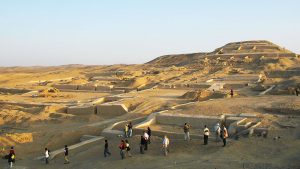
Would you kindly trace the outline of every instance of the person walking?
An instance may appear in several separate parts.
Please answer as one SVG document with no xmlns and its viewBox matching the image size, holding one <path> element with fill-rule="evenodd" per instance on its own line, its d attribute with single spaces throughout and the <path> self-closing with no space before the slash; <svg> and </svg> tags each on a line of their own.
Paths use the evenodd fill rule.
<svg viewBox="0 0 300 169">
<path fill-rule="evenodd" d="M 50 154 L 48 149 L 46 147 L 45 149 L 45 163 L 48 164 L 49 164 L 49 160 Z"/>
<path fill-rule="evenodd" d="M 125 143 L 125 147 L 126 153 L 129 157 L 133 157 L 132 156 L 130 152 L 131 149 L 130 146 L 129 142 L 126 138 Z"/>
<path fill-rule="evenodd" d="M 165 135 L 163 139 L 162 146 L 163 151 L 165 156 L 167 156 L 167 155 L 169 151 L 169 142 L 170 144 L 169 138 Z"/>
<path fill-rule="evenodd" d="M 208 138 L 210 133 L 209 130 L 205 124 L 204 129 L 204 145 L 207 145 L 208 143 Z"/>
<path fill-rule="evenodd" d="M 64 153 L 64 160 L 65 160 L 64 164 L 69 164 L 70 162 L 68 158 L 69 152 L 68 146 L 66 145 L 65 144 Z"/>
<path fill-rule="evenodd" d="M 13 166 L 14 161 L 15 163 L 15 154 L 11 153 L 9 153 L 8 158 L 9 168 L 12 168 Z"/>
<path fill-rule="evenodd" d="M 148 144 L 152 143 L 151 142 L 151 136 L 152 132 L 149 126 L 148 125 L 147 132 L 148 136 L 149 136 L 148 140 Z"/>
<path fill-rule="evenodd" d="M 214 129 L 216 140 L 214 141 L 218 142 L 220 137 L 221 130 L 220 125 L 218 122 L 214 127 Z"/>
<path fill-rule="evenodd" d="M 121 142 L 119 146 L 121 159 L 123 160 L 125 157 L 125 153 L 124 153 L 126 146 L 125 145 L 125 141 L 123 140 L 121 140 Z"/>
<path fill-rule="evenodd" d="M 228 137 L 228 133 L 226 128 L 224 124 L 221 130 L 221 137 L 223 141 L 223 147 L 227 146 L 226 145 L 226 140 Z"/>
<path fill-rule="evenodd" d="M 124 137 L 127 138 L 128 136 L 128 130 L 129 132 L 128 124 L 126 124 L 124 128 Z"/>
<path fill-rule="evenodd" d="M 233 98 L 234 93 L 232 88 L 230 91 L 231 98 Z"/>
<path fill-rule="evenodd" d="M 15 157 L 16 157 L 14 148 L 13 145 L 10 149 L 9 153 L 8 158 L 9 167 L 12 168 L 13 167 L 13 163 L 15 163 Z"/>
<path fill-rule="evenodd" d="M 146 141 L 143 135 L 141 135 L 140 148 L 140 153 L 143 154 L 144 154 L 144 152 Z"/>
<path fill-rule="evenodd" d="M 108 142 L 109 141 L 105 140 L 104 151 L 104 157 L 107 157 L 108 154 L 110 157 L 111 153 L 109 152 L 108 143 Z"/>
<path fill-rule="evenodd" d="M 131 122 L 129 122 L 128 127 L 128 137 L 132 137 L 133 131 L 133 126 Z"/>
<path fill-rule="evenodd" d="M 186 123 L 185 123 L 183 128 L 184 132 L 184 137 L 185 141 L 190 141 L 190 125 Z"/>
<path fill-rule="evenodd" d="M 143 136 L 145 140 L 145 146 L 144 150 L 148 150 L 148 144 L 149 136 L 146 131 L 144 131 Z"/>
</svg>

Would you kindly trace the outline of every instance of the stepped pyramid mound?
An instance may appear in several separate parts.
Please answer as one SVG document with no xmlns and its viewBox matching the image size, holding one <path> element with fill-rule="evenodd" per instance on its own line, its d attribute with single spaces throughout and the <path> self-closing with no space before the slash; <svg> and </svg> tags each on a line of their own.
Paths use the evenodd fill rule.
<svg viewBox="0 0 300 169">
<path fill-rule="evenodd" d="M 240 54 L 257 54 L 264 53 L 268 54 L 279 53 L 292 53 L 292 52 L 273 43 L 268 41 L 262 40 L 260 41 L 247 41 L 235 42 L 229 43 L 220 48 L 218 48 L 213 52 L 210 54 L 231 54 L 235 55 Z"/>
<path fill-rule="evenodd" d="M 199 63 L 205 64 L 210 63 L 218 63 L 223 62 L 225 65 L 225 61 L 232 60 L 236 59 L 237 60 L 248 62 L 261 59 L 266 57 L 267 58 L 294 57 L 298 55 L 290 51 L 271 42 L 264 40 L 257 40 L 255 41 L 247 41 L 235 42 L 229 43 L 223 46 L 216 49 L 212 52 L 193 53 L 189 54 L 183 54 L 167 55 L 159 57 L 147 63 L 157 66 L 171 66 L 173 65 L 178 66 L 191 65 Z"/>
</svg>

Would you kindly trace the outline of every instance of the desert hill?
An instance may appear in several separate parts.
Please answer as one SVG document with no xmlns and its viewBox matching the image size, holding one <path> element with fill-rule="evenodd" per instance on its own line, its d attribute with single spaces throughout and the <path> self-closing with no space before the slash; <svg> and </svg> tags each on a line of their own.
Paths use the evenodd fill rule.
<svg viewBox="0 0 300 169">
<path fill-rule="evenodd" d="M 166 66 L 170 66 L 174 65 L 177 66 L 194 65 L 195 63 L 200 64 L 210 63 L 211 64 L 216 64 L 218 63 L 225 64 L 226 61 L 235 60 L 240 63 L 255 62 L 264 58 L 284 58 L 297 57 L 297 54 L 290 51 L 271 42 L 264 40 L 258 40 L 254 41 L 247 41 L 235 42 L 229 43 L 223 46 L 218 48 L 211 52 L 206 52 L 186 54 L 181 54 L 167 55 L 161 56 L 147 63 L 156 66 L 161 67 Z"/>
</svg>

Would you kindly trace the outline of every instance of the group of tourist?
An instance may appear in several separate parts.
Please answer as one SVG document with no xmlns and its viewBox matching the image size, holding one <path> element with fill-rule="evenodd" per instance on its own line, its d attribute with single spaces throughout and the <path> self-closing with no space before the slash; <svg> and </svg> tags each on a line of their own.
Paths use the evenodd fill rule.
<svg viewBox="0 0 300 169">
<path fill-rule="evenodd" d="M 140 153 L 143 154 L 148 150 L 148 146 L 151 142 L 151 138 L 152 132 L 149 126 L 141 135 L 140 144 Z M 214 127 L 215 136 L 216 138 L 216 142 L 218 142 L 221 138 L 223 141 L 223 147 L 227 146 L 226 145 L 226 140 L 228 137 L 228 133 L 226 128 L 223 124 L 222 128 L 218 122 Z M 123 159 L 127 157 L 132 157 L 130 150 L 131 150 L 130 144 L 128 139 L 122 139 L 119 145 L 121 159 Z M 169 147 L 170 141 L 166 134 L 163 138 L 162 143 L 162 149 L 165 156 L 167 156 L 167 155 L 169 151 Z M 129 123 L 125 125 L 124 132 L 124 138 L 128 138 L 132 137 L 133 131 L 133 126 L 131 122 L 129 122 Z M 184 139 L 185 141 L 189 141 L 191 140 L 190 135 L 191 124 L 185 123 L 183 127 L 184 135 Z M 9 154 L 7 157 L 8 158 L 9 166 L 11 169 L 15 160 L 15 154 L 14 147 L 11 147 Z M 208 139 L 210 135 L 210 131 L 206 125 L 205 124 L 203 132 L 204 144 L 205 145 L 209 144 L 208 143 Z M 104 157 L 112 156 L 110 151 L 109 148 L 108 140 L 105 140 L 104 147 Z M 70 162 L 68 158 L 69 152 L 68 146 L 66 144 L 63 150 L 64 152 L 64 162 L 65 164 L 69 164 Z M 45 163 L 49 165 L 50 152 L 49 148 L 45 148 Z"/>
<path fill-rule="evenodd" d="M 66 144 L 63 150 L 64 154 L 64 164 L 69 164 L 70 162 L 68 158 L 69 152 L 68 146 Z M 49 164 L 50 155 L 50 151 L 46 146 L 45 151 L 45 163 L 48 164 Z"/>
<path fill-rule="evenodd" d="M 223 147 L 227 146 L 226 145 L 226 140 L 228 137 L 228 132 L 225 126 L 226 125 L 222 125 L 222 128 L 218 122 L 214 127 L 215 136 L 216 138 L 216 142 L 218 142 L 220 138 L 222 139 L 223 143 Z M 185 123 L 183 127 L 184 135 L 184 140 L 187 141 L 191 140 L 190 135 L 190 131 L 191 125 L 187 123 Z M 210 133 L 210 131 L 206 125 L 204 125 L 203 136 L 204 141 L 204 145 L 206 145 L 208 144 L 208 140 Z"/>
<path fill-rule="evenodd" d="M 228 137 L 228 132 L 225 126 L 225 125 L 220 126 L 219 122 L 214 127 L 215 136 L 216 138 L 216 142 L 218 142 L 221 138 L 223 142 L 223 147 L 227 146 L 226 145 L 226 140 Z M 151 130 L 149 126 L 146 131 L 144 131 L 141 136 L 140 145 L 140 153 L 143 154 L 148 150 L 148 146 L 151 142 Z M 130 149 L 128 139 L 124 140 L 122 139 L 120 144 L 119 147 L 120 151 L 121 159 L 123 159 L 127 156 L 131 157 Z M 169 146 L 170 142 L 169 138 L 165 135 L 162 142 L 162 148 L 165 155 L 167 155 L 169 151 Z M 183 127 L 184 133 L 184 140 L 187 141 L 191 140 L 190 135 L 190 131 L 191 125 L 187 123 L 185 123 Z M 132 137 L 132 132 L 133 134 L 132 127 L 133 127 L 131 122 L 129 122 L 129 123 L 125 125 L 124 132 L 124 136 L 125 138 L 130 137 Z M 210 134 L 210 131 L 206 125 L 205 124 L 203 132 L 204 144 L 205 145 L 209 144 L 208 143 L 208 139 Z M 107 140 L 105 140 L 104 157 L 107 157 L 107 154 L 111 155 L 110 154 L 108 148 Z"/>
<path fill-rule="evenodd" d="M 229 135 L 228 136 L 228 132 L 225 126 L 226 125 L 222 125 L 222 128 L 218 122 L 214 127 L 215 137 L 217 143 L 221 137 L 222 141 L 223 141 L 223 147 L 227 146 L 226 145 L 226 139 L 227 139 Z"/>
<path fill-rule="evenodd" d="M 148 150 L 148 146 L 151 142 L 151 130 L 149 126 L 148 129 L 142 133 L 144 134 L 141 135 L 140 146 L 140 153 L 143 154 Z M 129 142 L 126 138 L 125 140 L 122 139 L 119 145 L 121 159 L 127 158 L 125 157 L 127 156 L 132 157 L 131 153 L 130 152 L 131 148 L 130 147 Z M 165 135 L 162 142 L 162 148 L 165 155 L 169 152 L 168 145 L 169 147 L 169 138 Z M 111 155 L 108 148 L 108 141 L 106 140 L 105 139 L 104 157 L 107 157 L 107 154 Z"/>
</svg>

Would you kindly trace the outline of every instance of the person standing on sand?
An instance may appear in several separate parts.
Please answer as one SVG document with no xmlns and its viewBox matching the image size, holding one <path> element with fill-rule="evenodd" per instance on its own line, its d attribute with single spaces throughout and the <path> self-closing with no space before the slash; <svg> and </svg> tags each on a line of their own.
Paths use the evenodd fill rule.
<svg viewBox="0 0 300 169">
<path fill-rule="evenodd" d="M 190 134 L 189 129 L 190 131 L 190 125 L 186 123 L 185 123 L 183 128 L 185 136 L 184 134 L 184 137 L 185 141 L 189 141 L 190 139 Z"/>
<path fill-rule="evenodd" d="M 128 127 L 128 137 L 132 137 L 133 131 L 133 126 L 131 122 L 129 122 Z"/>
<path fill-rule="evenodd" d="M 209 130 L 205 124 L 204 129 L 204 145 L 207 145 L 208 143 L 208 139 L 210 132 L 209 134 Z"/>
<path fill-rule="evenodd" d="M 140 153 L 143 154 L 144 154 L 145 144 L 146 144 L 146 140 L 145 140 L 143 135 L 141 135 L 140 148 Z"/>
<path fill-rule="evenodd" d="M 12 146 L 9 152 L 8 158 L 8 162 L 11 169 L 13 167 L 13 163 L 15 163 L 15 151 L 13 146 Z"/>
<path fill-rule="evenodd" d="M 151 142 L 151 136 L 152 132 L 149 126 L 148 125 L 147 132 L 148 136 L 149 136 L 148 140 L 148 144 L 152 143 Z"/>
<path fill-rule="evenodd" d="M 130 147 L 129 142 L 126 138 L 125 143 L 125 147 L 126 153 L 129 157 L 133 157 L 132 156 L 130 152 L 131 148 Z"/>
<path fill-rule="evenodd" d="M 234 93 L 232 88 L 230 91 L 231 98 L 233 98 Z"/>
<path fill-rule="evenodd" d="M 67 146 L 68 145 L 65 145 L 64 152 L 64 160 L 65 160 L 64 164 L 69 164 L 70 162 L 68 158 L 69 150 Z"/>
<path fill-rule="evenodd" d="M 10 154 L 14 154 L 15 155 L 14 147 L 12 146 L 9 152 Z"/>
<path fill-rule="evenodd" d="M 111 153 L 109 151 L 108 145 L 108 141 L 106 140 L 105 139 L 104 153 L 104 157 L 107 157 L 108 154 L 110 157 Z"/>
<path fill-rule="evenodd" d="M 50 156 L 49 151 L 46 147 L 45 149 L 45 163 L 48 164 L 49 164 L 49 158 Z"/>
<path fill-rule="evenodd" d="M 297 97 L 299 94 L 299 89 L 297 88 L 295 88 L 295 93 Z"/>
<path fill-rule="evenodd" d="M 13 164 L 15 160 L 15 154 L 11 153 L 9 153 L 8 158 L 9 168 L 12 168 L 13 166 Z"/>
<path fill-rule="evenodd" d="M 126 124 L 124 128 L 124 137 L 127 138 L 128 136 L 128 130 L 129 132 L 128 124 Z"/>
<path fill-rule="evenodd" d="M 218 142 L 219 140 L 220 135 L 221 131 L 220 125 L 218 122 L 214 127 L 214 129 L 216 140 L 214 141 Z"/>
<path fill-rule="evenodd" d="M 224 124 L 221 130 L 221 137 L 223 141 L 223 147 L 227 146 L 226 145 L 226 140 L 228 136 L 228 133 L 226 128 Z"/>
<path fill-rule="evenodd" d="M 148 150 L 148 144 L 149 136 L 146 131 L 144 131 L 143 136 L 145 140 L 145 146 L 144 150 Z"/>
<path fill-rule="evenodd" d="M 169 142 L 170 144 L 169 138 L 165 135 L 163 139 L 162 146 L 163 151 L 165 156 L 167 156 L 167 155 L 169 151 Z"/>
<path fill-rule="evenodd" d="M 125 141 L 123 140 L 121 140 L 121 142 L 119 146 L 121 159 L 123 160 L 125 157 L 125 153 L 124 153 L 126 146 L 125 145 Z"/>
</svg>

